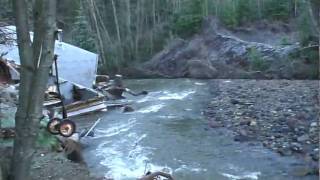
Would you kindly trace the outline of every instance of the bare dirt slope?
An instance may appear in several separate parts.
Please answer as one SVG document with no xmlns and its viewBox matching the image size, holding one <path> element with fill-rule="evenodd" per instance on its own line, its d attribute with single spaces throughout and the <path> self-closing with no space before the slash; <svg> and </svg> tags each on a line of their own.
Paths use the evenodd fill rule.
<svg viewBox="0 0 320 180">
<path fill-rule="evenodd" d="M 143 64 L 141 68 L 137 68 L 137 71 L 127 71 L 127 75 L 134 74 L 155 75 L 163 77 L 177 78 L 179 77 L 202 78 L 226 78 L 241 79 L 245 78 L 252 79 L 313 79 L 318 77 L 319 73 L 317 68 L 319 64 L 318 58 L 312 59 L 305 59 L 298 54 L 300 46 L 296 39 L 296 33 L 289 28 L 288 25 L 279 23 L 270 25 L 263 23 L 244 27 L 231 30 L 225 27 L 214 18 L 208 18 L 203 24 L 201 31 L 188 40 L 177 39 L 173 41 L 162 51 L 157 54 L 149 61 Z"/>
</svg>

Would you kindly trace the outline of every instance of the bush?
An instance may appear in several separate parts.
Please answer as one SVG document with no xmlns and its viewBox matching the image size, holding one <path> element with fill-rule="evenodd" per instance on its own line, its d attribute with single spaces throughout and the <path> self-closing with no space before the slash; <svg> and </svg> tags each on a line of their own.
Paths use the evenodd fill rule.
<svg viewBox="0 0 320 180">
<path fill-rule="evenodd" d="M 261 53 L 255 48 L 251 48 L 249 51 L 248 58 L 249 56 L 250 66 L 251 70 L 258 71 L 264 71 L 269 68 L 269 64 L 265 62 L 265 60 L 263 58 Z"/>
<path fill-rule="evenodd" d="M 290 43 L 287 37 L 282 37 L 281 41 L 281 45 L 290 45 L 293 43 Z"/>
<path fill-rule="evenodd" d="M 57 139 L 45 129 L 41 129 L 38 135 L 38 138 L 36 144 L 37 142 L 37 145 L 41 147 L 52 148 L 56 147 L 58 143 Z"/>
<path fill-rule="evenodd" d="M 187 1 L 185 6 L 181 11 L 174 14 L 173 20 L 173 24 L 172 26 L 173 32 L 179 36 L 184 37 L 188 37 L 196 33 L 200 29 L 202 22 L 203 17 L 202 10 L 202 0 L 195 0 L 191 1 Z"/>
<path fill-rule="evenodd" d="M 174 23 L 174 32 L 179 35 L 183 37 L 187 37 L 192 35 L 196 33 L 199 29 L 202 21 L 202 16 L 196 15 L 185 15 L 176 19 Z"/>
<path fill-rule="evenodd" d="M 46 118 L 41 121 L 40 126 L 41 126 L 39 132 L 38 137 L 36 142 L 37 146 L 42 147 L 48 148 L 52 148 L 57 147 L 58 143 L 58 141 L 55 136 L 49 133 L 46 128 L 47 123 L 49 120 L 50 119 Z"/>
</svg>

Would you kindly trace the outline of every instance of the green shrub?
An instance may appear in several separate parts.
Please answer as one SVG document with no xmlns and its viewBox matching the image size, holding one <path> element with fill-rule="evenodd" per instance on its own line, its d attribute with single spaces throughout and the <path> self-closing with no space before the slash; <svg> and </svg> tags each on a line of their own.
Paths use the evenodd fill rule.
<svg viewBox="0 0 320 180">
<path fill-rule="evenodd" d="M 187 37 L 192 35 L 196 33 L 200 29 L 202 22 L 203 17 L 202 8 L 202 0 L 194 0 L 192 1 L 187 1 L 185 4 L 184 8 L 179 12 L 175 13 L 173 19 L 172 28 L 173 32 L 179 36 L 183 37 Z"/>
<path fill-rule="evenodd" d="M 195 33 L 199 30 L 202 20 L 202 16 L 196 15 L 185 15 L 176 19 L 174 28 L 174 32 L 179 35 L 183 37 L 186 37 L 191 35 Z"/>
<path fill-rule="evenodd" d="M 45 129 L 40 129 L 40 131 L 38 135 L 37 142 L 36 142 L 38 146 L 42 147 L 51 148 L 56 147 L 58 143 L 58 141 L 55 136 L 51 134 Z"/>
<path fill-rule="evenodd" d="M 47 122 L 48 124 L 49 119 L 47 117 L 41 121 L 40 124 L 40 128 L 37 139 L 36 143 L 38 147 L 52 148 L 56 147 L 58 145 L 58 141 L 56 137 L 48 132 L 46 128 Z"/>
<path fill-rule="evenodd" d="M 291 44 L 288 39 L 287 37 L 282 37 L 281 40 L 281 45 L 290 45 Z"/>
<path fill-rule="evenodd" d="M 251 70 L 258 71 L 264 71 L 268 69 L 269 68 L 269 64 L 265 62 L 265 60 L 263 58 L 261 53 L 255 48 L 251 48 L 249 51 L 248 58 L 249 56 L 250 66 Z"/>
</svg>

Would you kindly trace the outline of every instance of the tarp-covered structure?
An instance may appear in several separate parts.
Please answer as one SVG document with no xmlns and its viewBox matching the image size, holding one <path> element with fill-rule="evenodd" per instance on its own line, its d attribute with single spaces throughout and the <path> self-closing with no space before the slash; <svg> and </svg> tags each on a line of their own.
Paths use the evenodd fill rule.
<svg viewBox="0 0 320 180">
<path fill-rule="evenodd" d="M 72 45 L 67 43 L 56 40 L 55 45 L 55 52 L 58 56 L 58 66 L 59 76 L 64 79 L 71 82 L 81 85 L 85 87 L 91 88 L 95 80 L 96 74 L 97 72 L 98 58 L 97 54 L 88 51 Z M 17 44 L 14 42 L 9 44 L 0 44 L 0 54 L 4 54 L 3 56 L 5 59 L 14 61 L 16 64 L 20 65 L 20 59 Z M 7 26 L 5 27 L 1 27 L 3 31 L 6 31 L 14 39 L 16 39 L 16 30 L 15 26 Z M 33 37 L 33 33 L 31 33 L 31 38 Z"/>
</svg>

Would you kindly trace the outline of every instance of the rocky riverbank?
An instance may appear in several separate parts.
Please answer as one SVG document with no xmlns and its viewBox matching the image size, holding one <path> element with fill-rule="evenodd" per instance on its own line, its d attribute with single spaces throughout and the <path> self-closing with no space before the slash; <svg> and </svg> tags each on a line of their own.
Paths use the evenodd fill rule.
<svg viewBox="0 0 320 180">
<path fill-rule="evenodd" d="M 212 128 L 226 128 L 234 131 L 234 140 L 242 142 L 260 142 L 266 147 L 277 152 L 283 156 L 295 156 L 306 162 L 311 166 L 301 168 L 296 171 L 297 175 L 319 174 L 319 168 L 318 166 L 319 156 L 319 81 L 299 81 L 277 80 L 213 80 L 211 85 L 212 87 L 212 98 L 205 113 L 208 118 L 208 125 Z"/>
</svg>

